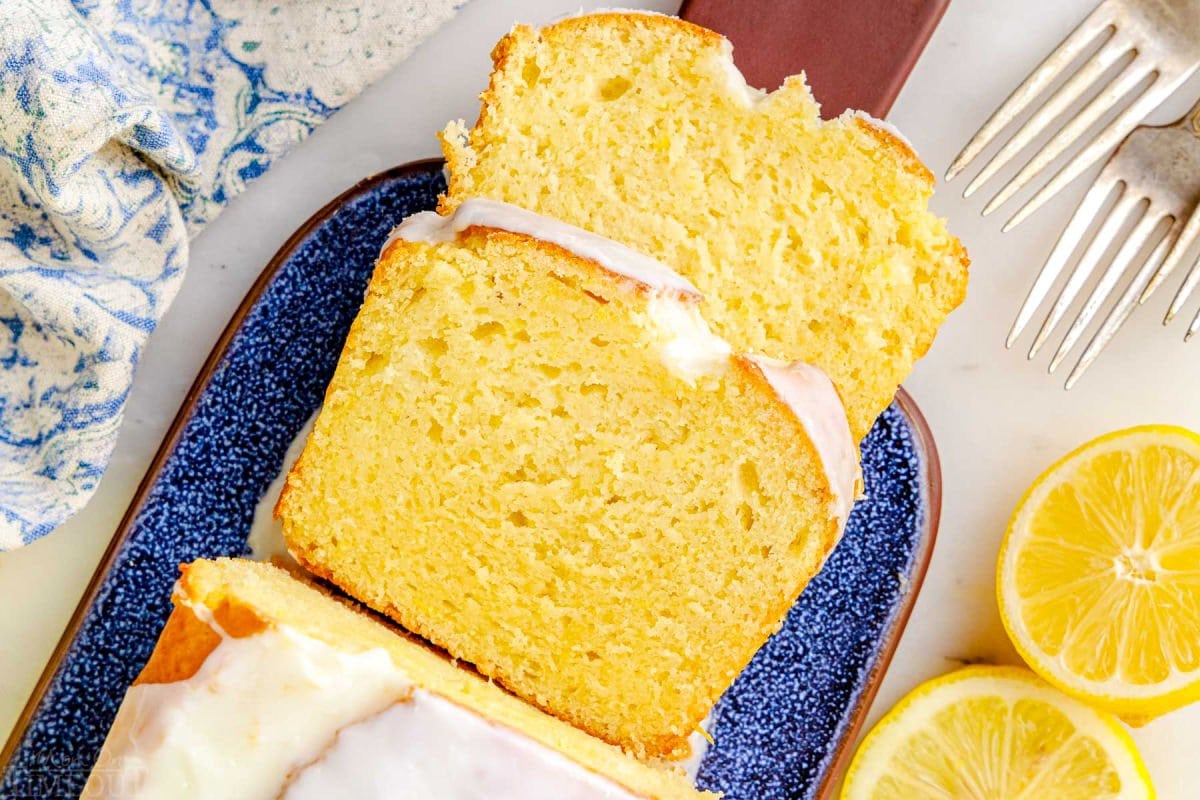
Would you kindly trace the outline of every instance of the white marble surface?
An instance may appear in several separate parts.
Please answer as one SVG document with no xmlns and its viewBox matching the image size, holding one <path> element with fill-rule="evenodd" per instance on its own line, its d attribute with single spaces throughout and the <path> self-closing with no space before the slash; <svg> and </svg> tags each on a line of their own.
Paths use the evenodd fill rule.
<svg viewBox="0 0 1200 800">
<path fill-rule="evenodd" d="M 1004 351 L 1002 340 L 1029 283 L 1083 190 L 1082 181 L 1030 222 L 1010 234 L 999 233 L 999 220 L 978 217 L 983 198 L 960 200 L 962 182 L 941 190 L 934 201 L 975 259 L 968 300 L 945 327 L 936 345 L 907 384 L 930 420 L 940 446 L 945 476 L 945 503 L 939 541 L 925 587 L 872 713 L 872 721 L 916 683 L 969 661 L 1015 662 L 999 622 L 993 590 L 995 556 L 1007 519 L 1025 486 L 1053 459 L 1088 438 L 1119 427 L 1154 421 L 1200 427 L 1200 344 L 1182 345 L 1182 327 L 1164 331 L 1158 324 L 1169 291 L 1136 317 L 1081 385 L 1069 393 L 1020 353 Z M 0 735 L 7 734 L 201 363 L 242 296 L 279 244 L 316 209 L 360 177 L 404 161 L 438 154 L 434 134 L 447 119 L 477 114 L 476 93 L 485 85 L 490 47 L 514 20 L 540 22 L 579 8 L 608 4 L 575 0 L 476 0 L 390 76 L 353 103 L 238 199 L 194 244 L 186 285 L 147 349 L 111 466 L 89 508 L 58 532 L 23 550 L 0 555 Z M 956 151 L 1007 93 L 1094 3 L 1090 0 L 955 0 L 890 116 L 940 175 Z M 1200 705 L 1134 731 L 1164 799 L 1194 798 L 1200 767 L 1194 754 L 1200 735 Z M 1194 81 L 1171 106 L 1180 113 L 1200 90 Z M 673 11 L 673 0 L 624 4 Z"/>
</svg>

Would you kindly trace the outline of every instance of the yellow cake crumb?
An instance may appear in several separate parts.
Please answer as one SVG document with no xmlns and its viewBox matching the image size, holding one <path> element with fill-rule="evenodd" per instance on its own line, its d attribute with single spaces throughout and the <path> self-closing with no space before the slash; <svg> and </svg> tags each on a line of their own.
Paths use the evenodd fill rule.
<svg viewBox="0 0 1200 800">
<path fill-rule="evenodd" d="M 919 357 L 926 352 L 945 316 L 965 298 L 968 259 L 962 245 L 928 209 L 934 178 L 902 139 L 865 119 L 850 115 L 825 123 L 802 77 L 792 77 L 765 98 L 748 89 L 729 61 L 729 42 L 712 32 L 667 16 L 602 12 L 568 19 L 541 29 L 518 26 L 493 49 L 494 71 L 475 127 L 453 122 L 442 135 L 451 180 L 440 210 L 449 213 L 465 198 L 478 196 L 507 201 L 615 239 L 655 257 L 693 281 L 708 298 L 706 313 L 716 330 L 739 351 L 813 363 L 830 375 L 845 399 L 855 440 L 864 436 Z"/>
<path fill-rule="evenodd" d="M 389 247 L 376 271 L 306 448 L 289 477 L 278 507 L 289 548 L 300 563 L 556 715 L 641 756 L 682 753 L 687 737 L 771 633 L 830 551 L 840 532 L 822 463 L 802 426 L 750 362 L 726 355 L 710 374 L 682 376 L 663 359 L 671 333 L 656 320 L 648 290 L 550 244 L 517 234 L 475 227 L 453 242 L 434 245 L 400 240 Z"/>
</svg>

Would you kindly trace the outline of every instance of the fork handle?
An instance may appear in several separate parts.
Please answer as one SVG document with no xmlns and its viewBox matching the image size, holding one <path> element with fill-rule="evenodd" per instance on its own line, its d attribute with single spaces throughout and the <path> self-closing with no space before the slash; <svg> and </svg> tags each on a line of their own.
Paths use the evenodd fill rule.
<svg viewBox="0 0 1200 800">
<path fill-rule="evenodd" d="M 886 115 L 951 0 L 723 0 L 684 0 L 679 13 L 683 18 L 722 33 L 735 44 L 737 64 L 752 86 L 776 88 L 786 76 L 804 71 L 826 118 L 837 115 L 847 108 L 858 108 L 880 118 Z"/>
</svg>

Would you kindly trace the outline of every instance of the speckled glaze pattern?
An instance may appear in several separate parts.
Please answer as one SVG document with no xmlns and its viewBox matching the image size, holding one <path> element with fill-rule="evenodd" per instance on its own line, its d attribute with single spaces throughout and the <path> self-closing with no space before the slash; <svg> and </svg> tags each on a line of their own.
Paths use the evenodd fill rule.
<svg viewBox="0 0 1200 800">
<path fill-rule="evenodd" d="M 247 554 L 246 538 L 257 501 L 279 471 L 288 445 L 320 402 L 382 243 L 393 224 L 408 214 L 433 207 L 444 185 L 439 161 L 398 168 L 362 182 L 329 205 L 287 243 L 232 322 L 154 464 L 130 512 L 10 745 L 0 798 L 75 798 L 80 792 L 125 691 L 145 663 L 170 609 L 169 597 L 179 564 L 198 558 Z M 853 511 L 843 541 L 791 611 L 784 627 L 761 651 L 716 707 L 712 732 L 716 738 L 699 771 L 698 784 L 735 800 L 776 800 L 817 797 L 829 787 L 831 771 L 876 686 L 904 619 L 931 545 L 937 509 L 928 489 L 936 471 L 919 441 L 919 425 L 895 404 L 884 414 L 863 445 L 863 468 L 868 496 Z"/>
</svg>

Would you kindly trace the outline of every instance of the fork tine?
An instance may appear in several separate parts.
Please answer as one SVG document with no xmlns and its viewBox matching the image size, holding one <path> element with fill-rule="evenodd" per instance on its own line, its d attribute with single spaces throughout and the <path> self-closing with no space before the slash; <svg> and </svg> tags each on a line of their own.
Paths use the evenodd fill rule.
<svg viewBox="0 0 1200 800">
<path fill-rule="evenodd" d="M 1085 133 L 1148 75 L 1152 74 L 1152 68 L 1140 55 L 1127 65 L 1110 85 L 1094 98 L 1047 143 L 996 195 L 983 209 L 983 215 L 988 215 L 1005 203 L 1080 139 Z M 1122 114 L 1117 120 L 1128 125 L 1120 128 L 1110 124 L 1085 152 L 1096 150 L 1096 144 L 1102 141 L 1106 144 L 1097 156 L 1084 164 L 1081 170 L 1098 159 L 1101 154 L 1125 137 L 1137 124 L 1137 120 L 1129 120 L 1129 114 Z M 1010 220 L 1005 231 L 1017 224 Z M 1026 215 L 1031 212 L 1024 209 L 1020 213 Z"/>
<path fill-rule="evenodd" d="M 1189 326 L 1188 330 L 1185 334 L 1184 341 L 1187 342 L 1191 340 L 1200 330 L 1200 312 L 1198 312 Z"/>
<path fill-rule="evenodd" d="M 1139 303 L 1138 297 L 1143 292 L 1171 246 L 1177 241 L 1183 226 L 1181 221 L 1175 220 L 1163 238 L 1154 249 L 1091 340 L 1066 381 L 1065 388 L 1069 390 L 1074 386 L 1119 330 Z M 1161 217 L 1155 220 L 1154 230 L 1161 221 Z"/>
<path fill-rule="evenodd" d="M 1096 218 L 1104 202 L 1111 194 L 1118 182 L 1110 170 L 1106 169 L 1090 188 L 1069 222 L 1062 232 L 1053 250 L 1044 265 L 1018 313 L 1006 341 L 1006 347 L 1010 349 L 1028 324 L 1059 278 L 1071 254 L 1076 250 L 1088 228 Z"/>
<path fill-rule="evenodd" d="M 1157 76 L 1137 100 L 1118 116 L 1032 197 L 1002 227 L 1002 232 L 1008 232 L 1017 226 L 1096 162 L 1121 143 L 1162 100 L 1178 87 L 1179 82 L 1173 81 L 1165 85 L 1159 84 Z"/>
<path fill-rule="evenodd" d="M 1117 201 L 1107 216 L 1093 239 L 1088 245 L 1067 282 L 1060 292 L 1035 338 L 1028 355 L 1028 359 L 1033 359 L 1061 321 L 1083 287 L 1093 274 L 1118 233 L 1129 219 L 1130 214 L 1138 202 L 1138 198 L 1128 192 L 1126 187 L 1121 183 Z"/>
<path fill-rule="evenodd" d="M 1118 33 L 1109 38 L 1098 52 L 1056 92 L 1022 127 L 1017 130 L 1003 147 L 984 167 L 967 186 L 963 193 L 963 198 L 968 198 L 1003 168 L 1022 150 L 1034 140 L 1056 119 L 1096 83 L 1097 79 L 1132 48 L 1127 39 Z"/>
<path fill-rule="evenodd" d="M 1049 371 L 1054 372 L 1078 341 L 1101 307 L 1110 297 L 1116 286 L 1132 264 L 1134 258 L 1146 244 L 1162 219 L 1160 215 L 1152 214 L 1152 209 L 1147 208 L 1123 243 L 1099 282 L 1093 290 L 1071 326 L 1051 361 Z"/>
<path fill-rule="evenodd" d="M 1111 16 L 1108 10 L 1109 3 L 1104 3 L 1080 23 L 1055 51 L 1046 58 L 1005 101 L 991 116 L 964 148 L 947 170 L 945 180 L 950 181 L 959 174 L 991 143 L 994 138 L 1038 96 L 1055 81 L 1062 71 L 1084 51 L 1097 37 L 1111 28 Z"/>
<path fill-rule="evenodd" d="M 1158 272 L 1139 300 L 1143 304 L 1153 292 L 1182 261 L 1187 252 L 1200 236 L 1200 205 L 1193 210 L 1184 228 Z M 1163 321 L 1164 325 L 1172 321 L 1192 294 L 1200 280 L 1200 260 L 1196 260 L 1172 301 Z"/>
<path fill-rule="evenodd" d="M 1183 304 L 1187 301 L 1197 285 L 1200 281 L 1200 259 L 1198 259 L 1189 272 L 1183 285 L 1177 293 L 1165 317 L 1164 324 L 1170 323 L 1182 308 Z M 1190 339 L 1194 332 L 1191 325 L 1185 338 Z"/>
</svg>

